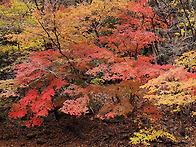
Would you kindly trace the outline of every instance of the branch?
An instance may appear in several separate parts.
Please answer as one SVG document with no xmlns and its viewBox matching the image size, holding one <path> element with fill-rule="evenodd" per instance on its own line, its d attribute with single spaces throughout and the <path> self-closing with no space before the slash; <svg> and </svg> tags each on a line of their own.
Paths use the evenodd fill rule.
<svg viewBox="0 0 196 147">
<path fill-rule="evenodd" d="M 54 33 L 56 39 L 56 43 L 55 41 L 51 36 L 49 32 L 45 27 L 41 21 L 36 17 L 38 16 L 34 16 L 35 18 L 38 22 L 44 31 L 47 35 L 49 39 L 49 41 L 50 39 L 55 46 L 56 46 L 60 53 L 62 55 L 66 58 L 69 64 L 72 68 L 75 74 L 79 74 L 77 70 L 76 70 L 74 66 L 71 62 L 69 58 L 69 57 L 64 54 L 63 53 L 61 49 L 61 45 L 59 41 L 59 39 L 56 28 L 55 14 L 53 12 L 54 22 L 53 20 L 54 28 L 52 32 Z M 27 3 L 25 3 L 31 13 L 32 13 L 32 11 L 30 7 L 29 7 Z"/>
</svg>

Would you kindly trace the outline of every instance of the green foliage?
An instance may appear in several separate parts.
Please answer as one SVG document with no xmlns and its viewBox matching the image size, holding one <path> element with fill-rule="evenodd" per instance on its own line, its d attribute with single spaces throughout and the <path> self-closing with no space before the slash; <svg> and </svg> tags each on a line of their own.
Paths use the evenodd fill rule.
<svg viewBox="0 0 196 147">
<path fill-rule="evenodd" d="M 150 142 L 157 140 L 160 138 L 166 138 L 172 141 L 172 142 L 176 142 L 176 138 L 171 134 L 162 129 L 158 129 L 158 127 L 153 128 L 153 127 L 149 128 L 142 129 L 138 132 L 134 132 L 134 137 L 131 137 L 130 139 L 131 144 L 136 145 L 140 144 L 138 145 L 144 144 L 142 145 L 149 146 L 150 144 Z"/>
</svg>

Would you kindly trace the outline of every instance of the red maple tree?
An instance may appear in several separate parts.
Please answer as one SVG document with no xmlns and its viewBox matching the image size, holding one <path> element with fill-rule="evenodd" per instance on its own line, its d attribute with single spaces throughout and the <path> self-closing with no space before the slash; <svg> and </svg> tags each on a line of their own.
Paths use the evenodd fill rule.
<svg viewBox="0 0 196 147">
<path fill-rule="evenodd" d="M 140 87 L 138 85 L 146 83 L 149 80 L 158 76 L 173 67 L 169 65 L 164 66 L 156 65 L 152 56 L 148 57 L 140 53 L 144 48 L 148 48 L 153 44 L 163 39 L 159 38 L 152 29 L 167 29 L 167 27 L 160 17 L 156 15 L 151 7 L 148 7 L 145 0 L 140 0 L 137 2 L 129 2 L 127 5 L 116 12 L 117 16 L 110 16 L 116 22 L 111 22 L 110 18 L 107 23 L 100 24 L 95 20 L 89 23 L 94 32 L 95 39 L 90 40 L 86 43 L 78 44 L 70 44 L 67 48 L 62 50 L 59 47 L 58 50 L 52 49 L 44 51 L 35 52 L 29 55 L 30 62 L 20 64 L 14 67 L 17 73 L 16 77 L 19 84 L 25 86 L 28 90 L 25 97 L 21 99 L 18 103 L 13 105 L 8 117 L 19 118 L 26 116 L 30 120 L 25 124 L 28 126 L 40 125 L 43 121 L 43 117 L 48 115 L 48 113 L 60 105 L 61 107 L 59 110 L 67 114 L 79 116 L 89 112 L 87 104 L 88 105 L 91 100 L 90 95 L 93 96 L 97 92 L 106 92 L 102 90 L 99 85 L 92 85 L 88 79 L 94 80 L 98 79 L 102 79 L 104 86 L 112 89 L 109 90 L 111 96 L 118 97 L 118 102 L 114 104 L 109 108 L 107 103 L 104 107 L 109 109 L 105 111 L 102 110 L 103 114 L 97 115 L 101 118 L 106 118 L 113 117 L 116 115 L 126 115 L 128 112 L 133 111 L 132 107 L 138 107 L 131 104 L 130 100 L 119 97 L 126 94 L 137 95 L 139 90 L 132 90 Z M 114 27 L 108 27 L 108 23 L 113 23 Z M 98 23 L 101 29 L 97 29 L 98 25 L 94 26 Z M 137 86 L 132 83 L 139 83 Z M 60 101 L 62 102 L 57 104 L 56 101 Z M 119 89 L 124 89 L 124 91 L 119 91 Z M 114 84 L 112 88 L 110 84 Z"/>
</svg>

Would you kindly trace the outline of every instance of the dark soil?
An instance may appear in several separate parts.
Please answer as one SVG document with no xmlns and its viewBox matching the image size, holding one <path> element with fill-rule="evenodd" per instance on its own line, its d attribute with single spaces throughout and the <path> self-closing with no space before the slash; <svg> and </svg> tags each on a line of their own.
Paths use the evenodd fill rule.
<svg viewBox="0 0 196 147">
<path fill-rule="evenodd" d="M 118 117 L 107 121 L 103 121 L 99 119 L 93 118 L 92 115 L 88 115 L 77 118 L 73 116 L 62 114 L 60 120 L 57 121 L 53 113 L 46 117 L 43 124 L 40 126 L 28 128 L 24 125 L 24 120 L 12 120 L 5 116 L 9 109 L 1 109 L 0 122 L 0 147 L 12 147 L 10 146 L 19 147 L 42 147 L 100 147 L 136 147 L 136 145 L 132 145 L 129 143 L 129 139 L 133 132 L 138 131 L 135 126 L 131 118 Z M 154 142 L 154 145 L 151 147 L 195 147 L 196 143 L 196 136 L 195 131 L 193 126 L 193 130 L 189 132 L 189 141 L 181 138 L 178 144 L 173 144 L 170 142 Z M 171 129 L 179 128 L 178 124 L 174 123 L 175 127 L 171 127 Z M 167 122 L 171 124 L 173 120 L 170 120 Z M 142 147 L 144 145 L 138 145 L 138 147 Z"/>
<path fill-rule="evenodd" d="M 2 123 L 1 121 L 0 137 L 1 147 L 7 147 L 12 146 L 16 147 L 21 146 L 48 146 L 46 147 L 52 146 L 56 146 L 60 147 L 69 146 L 73 147 L 82 146 L 113 146 L 111 147 L 120 146 L 125 147 L 130 146 L 129 142 L 129 138 L 134 129 L 133 128 L 132 121 L 128 119 L 124 119 L 121 117 L 106 122 L 96 119 L 91 120 L 91 116 L 83 116 L 79 118 L 76 118 L 73 116 L 64 115 L 59 121 L 55 120 L 54 114 L 50 114 L 44 121 L 43 125 L 36 127 L 28 128 L 23 124 L 22 120 L 20 121 L 11 120 L 5 117 Z"/>
</svg>

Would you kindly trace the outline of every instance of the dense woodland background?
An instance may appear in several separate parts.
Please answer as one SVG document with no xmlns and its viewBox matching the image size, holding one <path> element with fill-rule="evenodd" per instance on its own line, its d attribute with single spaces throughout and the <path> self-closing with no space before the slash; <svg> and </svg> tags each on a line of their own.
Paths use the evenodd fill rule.
<svg viewBox="0 0 196 147">
<path fill-rule="evenodd" d="M 196 104 L 196 0 L 92 0 L 88 1 L 56 0 L 2 0 L 0 4 L 0 124 L 0 138 L 1 146 L 120 146 L 196 146 Z"/>
</svg>

